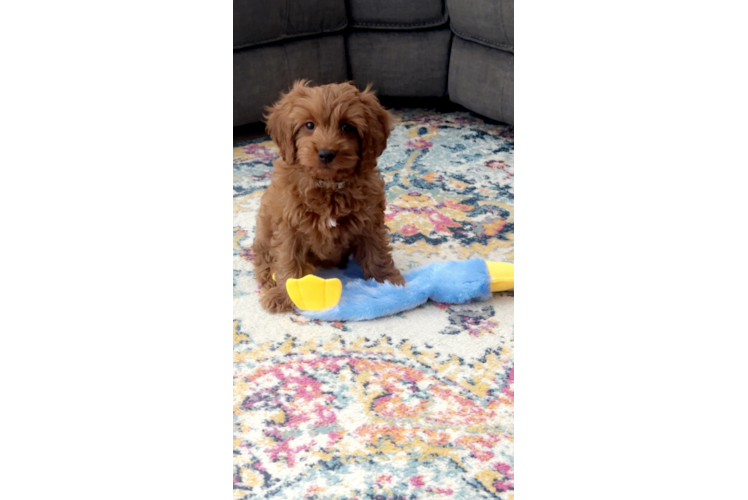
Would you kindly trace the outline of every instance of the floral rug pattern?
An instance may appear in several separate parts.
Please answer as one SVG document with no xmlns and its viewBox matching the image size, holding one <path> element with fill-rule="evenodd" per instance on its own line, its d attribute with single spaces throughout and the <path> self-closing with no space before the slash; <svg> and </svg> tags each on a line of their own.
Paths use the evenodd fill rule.
<svg viewBox="0 0 748 500">
<path fill-rule="evenodd" d="M 513 450 L 513 292 L 497 293 L 488 301 L 456 306 L 431 302 L 398 315 L 365 322 L 323 322 L 292 313 L 272 315 L 259 308 L 259 290 L 252 271 L 254 226 L 261 193 L 268 186 L 277 149 L 268 136 L 234 144 L 234 499 L 399 500 L 513 498 L 514 485 Z M 404 271 L 434 261 L 480 258 L 513 262 L 513 128 L 488 122 L 468 112 L 441 113 L 427 109 L 393 110 L 396 124 L 378 165 L 386 182 L 388 201 L 386 220 L 391 232 L 395 264 Z"/>
</svg>

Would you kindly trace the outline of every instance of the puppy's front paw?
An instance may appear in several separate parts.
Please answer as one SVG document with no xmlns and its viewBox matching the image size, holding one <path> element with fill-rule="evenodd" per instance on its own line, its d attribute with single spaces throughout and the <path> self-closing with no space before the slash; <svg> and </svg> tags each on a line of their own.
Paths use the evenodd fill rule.
<svg viewBox="0 0 748 500">
<path fill-rule="evenodd" d="M 396 270 L 392 272 L 386 273 L 381 273 L 376 275 L 364 276 L 367 278 L 374 278 L 377 282 L 381 283 L 388 282 L 395 285 L 405 285 L 406 281 L 400 272 Z"/>
<path fill-rule="evenodd" d="M 368 271 L 364 268 L 363 273 L 366 280 L 371 278 L 380 283 L 388 282 L 395 285 L 405 285 L 406 282 L 401 273 L 397 269 L 375 270 Z"/>
<path fill-rule="evenodd" d="M 395 285 L 399 285 L 404 286 L 406 283 L 405 279 L 399 271 L 395 271 L 395 273 L 387 276 L 384 279 Z"/>
<path fill-rule="evenodd" d="M 263 289 L 268 289 L 272 288 L 276 286 L 276 282 L 272 277 L 272 273 L 269 268 L 262 271 L 256 273 L 257 280 Z"/>
<path fill-rule="evenodd" d="M 275 288 L 268 289 L 265 294 L 261 295 L 260 299 L 260 303 L 264 309 L 271 313 L 288 312 L 294 309 L 293 303 L 283 287 L 273 287 Z"/>
</svg>

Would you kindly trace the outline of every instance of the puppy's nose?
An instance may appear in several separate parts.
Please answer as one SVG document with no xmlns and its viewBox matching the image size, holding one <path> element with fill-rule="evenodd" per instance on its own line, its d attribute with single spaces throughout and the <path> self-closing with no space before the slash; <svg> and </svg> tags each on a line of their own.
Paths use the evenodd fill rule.
<svg viewBox="0 0 748 500">
<path fill-rule="evenodd" d="M 322 163 L 328 163 L 332 162 L 336 154 L 334 151 L 327 149 L 323 149 L 318 151 L 318 155 L 319 159 Z"/>
</svg>

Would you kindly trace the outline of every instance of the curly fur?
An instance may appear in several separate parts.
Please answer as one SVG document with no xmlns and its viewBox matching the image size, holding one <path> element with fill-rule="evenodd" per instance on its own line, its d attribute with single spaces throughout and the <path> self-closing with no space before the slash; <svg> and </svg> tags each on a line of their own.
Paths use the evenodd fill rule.
<svg viewBox="0 0 748 500">
<path fill-rule="evenodd" d="M 280 149 L 281 157 L 275 161 L 272 182 L 262 197 L 257 219 L 255 242 L 253 246 L 255 273 L 263 289 L 260 300 L 263 307 L 270 312 L 290 311 L 294 306 L 286 292 L 285 283 L 288 278 L 300 278 L 314 267 L 344 267 L 351 254 L 360 266 L 365 277 L 402 286 L 406 282 L 393 264 L 389 236 L 384 222 L 385 198 L 384 184 L 375 162 L 385 149 L 390 130 L 391 117 L 368 87 L 362 92 L 350 83 L 311 87 L 307 81 L 300 81 L 271 108 L 265 116 L 268 132 Z M 333 162 L 323 163 L 319 158 L 319 150 L 335 151 Z M 314 125 L 311 129 L 306 126 L 310 122 Z"/>
</svg>

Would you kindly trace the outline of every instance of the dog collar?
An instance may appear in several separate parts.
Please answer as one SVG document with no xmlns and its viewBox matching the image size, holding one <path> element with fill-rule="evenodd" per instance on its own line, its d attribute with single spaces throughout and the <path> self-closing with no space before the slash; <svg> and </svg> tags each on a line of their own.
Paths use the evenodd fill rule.
<svg viewBox="0 0 748 500">
<path fill-rule="evenodd" d="M 319 180 L 317 182 L 318 187 L 328 189 L 333 189 L 340 190 L 345 187 L 345 181 L 338 182 Z"/>
</svg>

